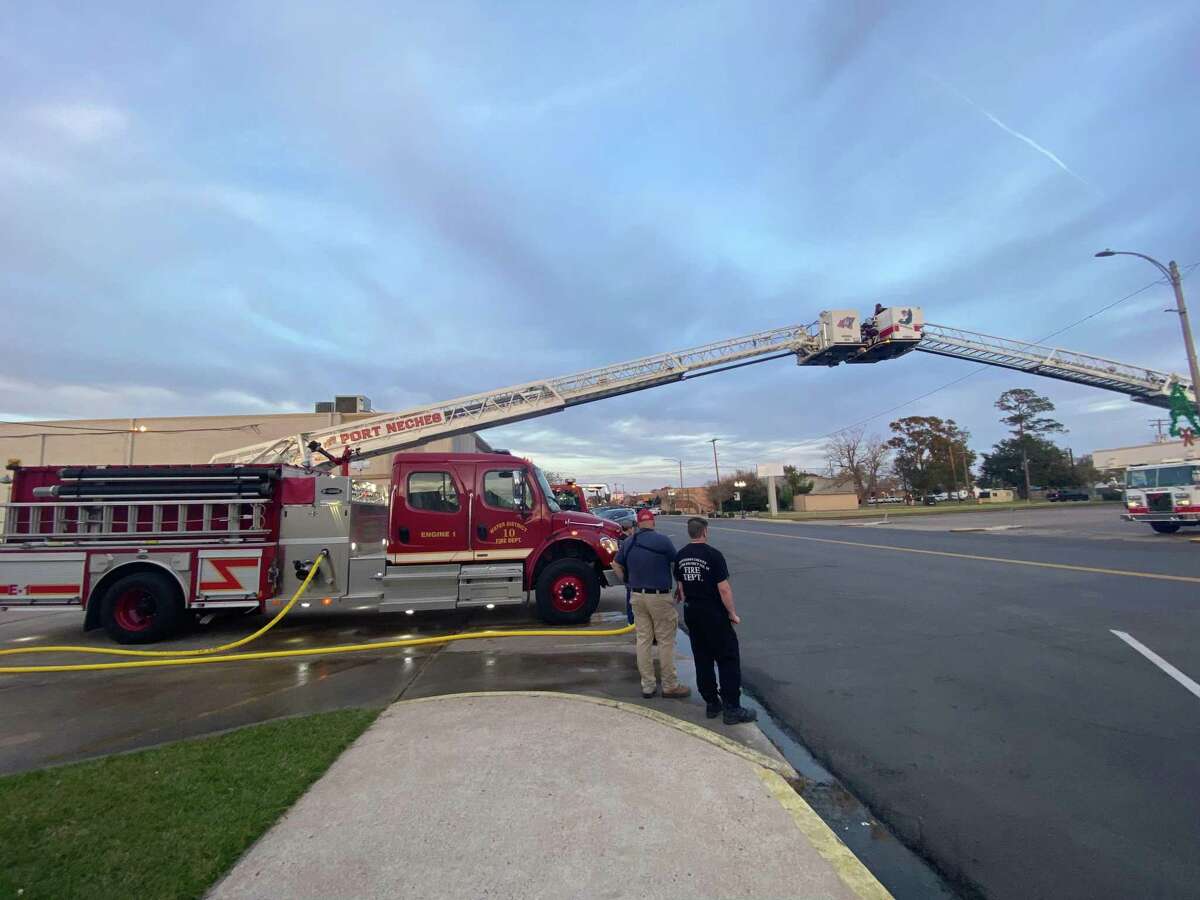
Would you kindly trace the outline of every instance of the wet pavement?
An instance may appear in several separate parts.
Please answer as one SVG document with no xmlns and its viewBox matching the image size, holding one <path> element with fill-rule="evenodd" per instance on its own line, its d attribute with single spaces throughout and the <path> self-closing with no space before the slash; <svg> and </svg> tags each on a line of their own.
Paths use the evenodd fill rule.
<svg viewBox="0 0 1200 900">
<path fill-rule="evenodd" d="M 382 707 L 398 699 L 483 690 L 552 690 L 601 696 L 643 704 L 710 727 L 700 700 L 643 700 L 636 671 L 632 636 L 505 638 L 297 659 L 112 672 L 56 673 L 0 676 L 0 773 L 9 773 L 141 748 L 272 719 L 354 706 Z M 314 614 L 298 610 L 253 644 L 253 650 L 283 650 L 429 636 L 493 628 L 538 628 L 540 624 L 519 610 L 476 611 L 459 614 Z M 0 614 L 0 647 L 55 644 L 113 646 L 103 631 L 81 632 L 78 610 L 11 610 Z M 168 647 L 181 650 L 212 646 L 238 638 L 263 624 L 264 617 L 230 618 L 204 626 Z M 623 588 L 607 589 L 592 624 L 602 630 L 625 625 Z M 766 753 L 776 752 L 755 728 L 716 723 L 715 728 Z M 8 663 L 51 664 L 108 659 L 54 654 L 4 658 Z M 679 656 L 681 678 L 694 679 L 684 638 Z"/>
</svg>

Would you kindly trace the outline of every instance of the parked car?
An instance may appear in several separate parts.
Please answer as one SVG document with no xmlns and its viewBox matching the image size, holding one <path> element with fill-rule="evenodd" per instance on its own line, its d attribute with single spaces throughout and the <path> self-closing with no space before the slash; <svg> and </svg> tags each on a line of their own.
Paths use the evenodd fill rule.
<svg viewBox="0 0 1200 900">
<path fill-rule="evenodd" d="M 1090 500 L 1090 496 L 1087 491 L 1076 488 L 1071 488 L 1067 489 L 1060 489 L 1047 492 L 1046 499 L 1051 502 L 1086 501 Z"/>
<path fill-rule="evenodd" d="M 604 508 L 592 510 L 593 514 L 603 518 L 614 522 L 623 528 L 632 528 L 636 526 L 636 510 L 625 507 L 606 507 Z"/>
</svg>

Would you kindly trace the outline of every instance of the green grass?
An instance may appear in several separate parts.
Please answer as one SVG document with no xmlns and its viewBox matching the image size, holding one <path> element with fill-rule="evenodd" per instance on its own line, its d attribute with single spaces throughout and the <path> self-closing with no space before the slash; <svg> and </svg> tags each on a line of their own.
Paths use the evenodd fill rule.
<svg viewBox="0 0 1200 900">
<path fill-rule="evenodd" d="M 886 513 L 888 518 L 953 513 L 981 513 L 1014 510 L 1065 508 L 1103 504 L 1116 505 L 1114 501 L 1075 501 L 1063 503 L 1044 501 L 976 504 L 972 503 L 943 502 L 933 506 L 905 506 L 901 504 L 889 504 L 868 506 L 853 510 L 811 512 L 781 511 L 776 518 L 802 521 L 807 520 L 861 518 L 882 519 Z M 758 518 L 767 517 L 765 513 L 749 514 Z"/>
<path fill-rule="evenodd" d="M 264 724 L 213 737 L 186 741 L 135 753 L 0 778 L 0 898 L 63 900 L 70 898 L 198 898 L 274 823 L 376 717 L 376 710 L 343 710 Z"/>
</svg>

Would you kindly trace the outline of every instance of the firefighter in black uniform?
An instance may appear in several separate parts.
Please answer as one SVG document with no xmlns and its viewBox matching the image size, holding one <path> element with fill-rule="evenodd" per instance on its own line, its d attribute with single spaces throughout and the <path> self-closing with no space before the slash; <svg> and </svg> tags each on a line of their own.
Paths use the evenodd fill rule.
<svg viewBox="0 0 1200 900">
<path fill-rule="evenodd" d="M 726 725 L 754 721 L 757 713 L 740 705 L 741 678 L 739 645 L 733 626 L 741 623 L 735 609 L 727 565 L 723 555 L 708 543 L 708 524 L 706 519 L 695 517 L 688 520 L 687 527 L 691 541 L 676 554 L 674 566 L 677 588 L 685 602 L 684 616 L 693 652 L 699 691 L 706 701 L 706 717 L 713 718 L 722 713 Z M 719 673 L 719 687 L 714 670 Z"/>
</svg>

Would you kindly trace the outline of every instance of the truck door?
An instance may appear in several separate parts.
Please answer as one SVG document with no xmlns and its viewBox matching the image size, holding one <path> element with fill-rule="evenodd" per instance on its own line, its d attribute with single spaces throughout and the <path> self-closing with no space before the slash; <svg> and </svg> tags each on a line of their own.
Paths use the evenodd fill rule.
<svg viewBox="0 0 1200 900">
<path fill-rule="evenodd" d="M 390 547 L 396 562 L 420 563 L 465 562 L 471 558 L 470 536 L 468 530 L 469 494 L 452 466 L 416 461 L 401 463 L 399 480 L 393 487 Z"/>
<path fill-rule="evenodd" d="M 524 560 L 544 539 L 550 528 L 549 511 L 542 501 L 532 474 L 524 464 L 506 468 L 479 465 L 477 469 L 477 481 L 474 500 L 472 541 L 475 561 Z"/>
</svg>

